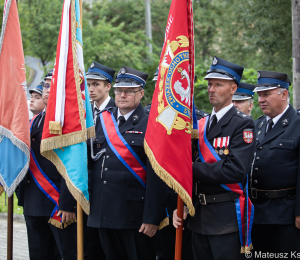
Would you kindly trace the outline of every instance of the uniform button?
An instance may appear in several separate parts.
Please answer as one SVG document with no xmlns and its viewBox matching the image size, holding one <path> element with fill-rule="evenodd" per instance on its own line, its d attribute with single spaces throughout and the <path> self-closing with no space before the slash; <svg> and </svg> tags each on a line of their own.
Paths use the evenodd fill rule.
<svg viewBox="0 0 300 260">
<path fill-rule="evenodd" d="M 103 184 L 107 184 L 107 181 L 103 181 Z"/>
<path fill-rule="evenodd" d="M 144 200 L 144 197 L 140 198 L 143 200 Z"/>
<path fill-rule="evenodd" d="M 253 169 L 256 171 L 258 171 L 258 168 Z"/>
<path fill-rule="evenodd" d="M 30 183 L 30 180 L 28 180 L 27 183 Z"/>
<path fill-rule="evenodd" d="M 134 143 L 134 141 L 131 142 Z"/>
<path fill-rule="evenodd" d="M 108 160 L 109 156 L 109 155 L 107 155 L 106 157 Z"/>
<path fill-rule="evenodd" d="M 32 141 L 35 141 L 34 137 L 33 139 L 32 137 Z"/>
<path fill-rule="evenodd" d="M 108 169 L 109 168 L 105 168 L 104 171 L 107 171 Z"/>
<path fill-rule="evenodd" d="M 259 161 L 260 159 L 260 157 L 256 157 L 256 160 Z"/>
<path fill-rule="evenodd" d="M 259 182 L 256 180 L 254 180 L 254 183 L 257 184 Z"/>
<path fill-rule="evenodd" d="M 278 144 L 281 146 L 282 146 L 282 143 Z"/>
<path fill-rule="evenodd" d="M 262 150 L 262 147 L 259 147 L 259 150 Z"/>
</svg>

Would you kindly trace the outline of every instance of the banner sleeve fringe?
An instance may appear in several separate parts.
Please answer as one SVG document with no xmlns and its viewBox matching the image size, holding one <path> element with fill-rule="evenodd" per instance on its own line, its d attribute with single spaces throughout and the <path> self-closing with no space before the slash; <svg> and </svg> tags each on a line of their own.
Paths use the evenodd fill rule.
<svg viewBox="0 0 300 260">
<path fill-rule="evenodd" d="M 242 247 L 241 246 L 241 250 L 240 253 L 243 254 L 250 252 L 250 250 L 254 249 L 253 248 L 253 246 L 251 243 L 249 247 L 248 246 Z"/>
<path fill-rule="evenodd" d="M 144 142 L 144 146 L 145 152 L 147 155 L 151 164 L 153 169 L 160 178 L 171 188 L 180 196 L 188 208 L 191 216 L 194 216 L 195 212 L 195 210 L 191 199 L 189 195 L 186 191 L 169 173 L 159 165 L 154 156 L 153 153 L 147 143 L 145 139 Z"/>
<path fill-rule="evenodd" d="M 62 135 L 62 125 L 61 127 L 60 122 L 53 121 L 49 121 L 49 128 L 50 134 Z"/>
<path fill-rule="evenodd" d="M 58 171 L 66 181 L 66 184 L 70 192 L 74 198 L 79 203 L 86 214 L 89 215 L 90 211 L 90 206 L 89 202 L 85 197 L 81 191 L 72 183 L 68 176 L 66 169 L 64 165 L 60 159 L 54 151 L 46 151 L 42 152 L 42 155 L 53 163 L 56 167 Z"/>
<path fill-rule="evenodd" d="M 41 141 L 41 153 L 51 150 L 56 149 L 62 148 L 63 150 L 63 147 L 69 146 L 80 143 L 85 142 L 86 142 L 85 134 L 84 133 L 82 129 L 81 131 L 75 132 L 69 134 L 65 134 L 60 136 L 56 136 L 45 139 Z"/>
<path fill-rule="evenodd" d="M 49 219 L 48 223 L 49 223 L 58 228 L 63 229 L 67 227 L 73 223 L 77 222 L 76 217 L 75 218 L 67 222 L 62 223 L 52 218 Z"/>
<path fill-rule="evenodd" d="M 4 191 L 4 189 L 0 184 L 0 197 Z"/>
</svg>

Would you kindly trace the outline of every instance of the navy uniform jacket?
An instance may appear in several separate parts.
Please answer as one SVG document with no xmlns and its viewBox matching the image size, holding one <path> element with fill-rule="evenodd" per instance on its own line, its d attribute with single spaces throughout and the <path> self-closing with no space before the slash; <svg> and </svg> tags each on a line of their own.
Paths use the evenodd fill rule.
<svg viewBox="0 0 300 260">
<path fill-rule="evenodd" d="M 60 189 L 59 206 L 59 210 L 71 212 L 75 212 L 76 201 L 71 194 L 67 188 L 66 183 L 64 179 L 57 170 L 54 164 L 43 156 L 41 155 L 40 151 L 40 147 L 44 122 L 44 116 L 43 118 L 39 126 L 38 126 L 42 113 L 37 116 L 33 125 L 31 135 L 31 147 L 40 166 L 45 173 L 56 186 Z M 55 206 L 53 202 L 40 190 L 29 172 L 28 172 L 25 178 L 25 193 L 20 195 L 24 197 L 24 215 L 35 216 L 50 216 Z"/>
<path fill-rule="evenodd" d="M 255 138 L 250 144 L 245 142 L 243 138 L 243 131 L 251 129 L 255 137 L 254 130 L 254 122 L 251 117 L 239 111 L 233 106 L 217 123 L 207 136 L 208 141 L 213 145 L 214 138 L 230 136 L 229 148 L 229 155 L 219 155 L 221 160 L 212 164 L 203 162 L 197 162 L 193 163 L 193 181 L 197 182 L 197 193 L 203 193 L 209 195 L 224 193 L 229 192 L 222 188 L 220 184 L 240 183 L 245 184 L 247 174 L 250 169 L 254 154 L 255 144 Z M 235 206 L 235 202 L 233 201 L 201 205 L 197 196 L 194 197 L 195 216 L 190 218 L 188 226 L 192 231 L 206 235 L 218 235 L 236 232 L 238 229 L 237 219 Z"/>
<path fill-rule="evenodd" d="M 148 117 L 140 103 L 132 114 L 120 129 L 120 133 L 146 166 L 147 170 L 146 189 L 141 184 L 116 156 L 108 145 L 104 135 L 99 116 L 97 117 L 96 126 L 96 137 L 98 144 L 94 144 L 94 155 L 101 149 L 106 148 L 106 153 L 100 157 L 100 159 L 96 161 L 91 160 L 89 150 L 89 167 L 92 171 L 91 203 L 91 210 L 88 219 L 88 226 L 98 228 L 127 229 L 139 229 L 142 223 L 158 225 L 163 219 L 165 215 L 166 197 L 166 187 L 163 181 L 155 174 L 145 153 L 144 148 L 144 139 Z M 114 117 L 117 118 L 117 107 L 108 109 L 113 112 Z M 142 132 L 141 134 L 127 133 L 125 131 L 135 131 Z M 103 167 L 102 176 L 100 175 Z"/>
<path fill-rule="evenodd" d="M 300 131 L 300 112 L 296 112 L 290 104 L 288 109 L 265 137 L 265 133 L 267 123 L 265 115 L 255 121 L 257 134 L 256 151 L 256 156 L 253 167 L 252 184 L 254 188 L 265 190 L 277 190 L 297 187 L 296 195 L 292 195 L 288 197 L 269 199 L 262 198 L 256 199 L 252 199 L 255 208 L 254 223 L 261 224 L 295 224 L 295 216 L 300 216 Z"/>
</svg>

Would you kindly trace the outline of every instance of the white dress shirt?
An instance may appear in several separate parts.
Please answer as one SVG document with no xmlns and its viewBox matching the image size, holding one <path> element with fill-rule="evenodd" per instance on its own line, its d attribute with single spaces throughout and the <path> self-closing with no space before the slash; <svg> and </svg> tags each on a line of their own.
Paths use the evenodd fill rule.
<svg viewBox="0 0 300 260">
<path fill-rule="evenodd" d="M 214 107 L 210 116 L 210 120 L 209 125 L 209 127 L 212 122 L 212 116 L 215 115 L 216 115 L 217 119 L 217 122 L 219 122 L 219 121 L 233 106 L 232 102 L 231 104 L 223 108 L 216 113 L 214 109 Z"/>
<path fill-rule="evenodd" d="M 273 124 L 272 129 L 275 125 L 279 120 L 282 116 L 287 110 L 289 107 L 289 103 L 283 112 L 272 119 L 273 120 Z M 266 120 L 268 124 L 268 122 L 268 120 L 271 119 L 269 116 L 266 116 Z M 268 125 L 267 123 L 266 131 L 266 133 L 268 129 Z"/>
<path fill-rule="evenodd" d="M 119 124 L 119 118 L 120 116 L 124 116 L 125 120 L 126 122 L 127 120 L 135 110 L 135 109 L 131 111 L 124 115 L 121 114 L 119 108 L 118 109 L 117 120 L 118 126 Z"/>
</svg>

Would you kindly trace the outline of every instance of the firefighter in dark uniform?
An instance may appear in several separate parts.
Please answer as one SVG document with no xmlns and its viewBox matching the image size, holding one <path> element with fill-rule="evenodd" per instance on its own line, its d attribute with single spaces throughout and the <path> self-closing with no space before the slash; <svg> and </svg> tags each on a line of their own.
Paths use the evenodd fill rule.
<svg viewBox="0 0 300 260">
<path fill-rule="evenodd" d="M 253 107 L 254 99 L 253 101 L 254 96 L 254 92 L 253 91 L 255 87 L 255 85 L 241 82 L 237 90 L 233 96 L 232 101 L 234 106 L 240 111 L 250 116 L 251 115 L 251 111 Z"/>
<path fill-rule="evenodd" d="M 115 107 L 115 102 L 113 98 L 109 94 L 113 80 L 115 72 L 116 71 L 101 64 L 93 61 L 86 75 L 87 83 L 90 97 L 93 102 L 92 109 L 94 117 L 102 110 L 109 107 Z"/>
<path fill-rule="evenodd" d="M 146 155 L 143 146 L 148 117 L 139 101 L 144 96 L 144 88 L 148 74 L 123 66 L 116 77 L 114 87 L 116 106 L 101 112 L 96 118 L 96 137 L 97 141 L 92 150 L 93 156 L 89 160 L 89 166 L 92 170 L 93 180 L 91 190 L 91 210 L 88 219 L 88 226 L 98 229 L 100 239 L 105 253 L 106 259 L 111 260 L 123 259 L 134 260 L 156 259 L 156 233 L 160 223 L 164 220 L 166 213 L 166 185 L 154 172 Z M 132 167 L 132 155 L 136 158 L 136 167 Z M 144 177 L 139 173 L 144 172 Z"/>
<path fill-rule="evenodd" d="M 252 170 L 251 181 L 252 185 L 251 192 L 252 201 L 255 208 L 254 223 L 252 232 L 253 244 L 257 259 L 265 257 L 260 253 L 279 253 L 286 258 L 290 259 L 297 258 L 292 255 L 295 252 L 300 253 L 300 167 L 299 163 L 300 159 L 300 113 L 294 110 L 289 103 L 289 87 L 291 83 L 287 75 L 288 74 L 268 71 L 258 71 L 258 81 L 255 90 L 259 97 L 259 104 L 264 115 L 255 121 L 256 129 L 256 155 Z"/>
<path fill-rule="evenodd" d="M 48 223 L 50 216 L 54 209 L 55 205 L 39 187 L 29 171 L 26 176 L 26 183 L 24 195 L 24 214 L 26 223 L 28 239 L 30 260 L 53 259 L 73 260 L 77 258 L 77 227 L 75 222 L 62 229 Z M 76 202 L 67 187 L 64 179 L 57 170 L 54 164 L 40 154 L 40 147 L 45 116 L 46 109 L 37 116 L 33 123 L 31 133 L 31 148 L 37 162 L 41 169 L 56 186 L 60 189 L 59 200 L 59 209 L 58 214 L 62 216 L 62 223 L 67 222 L 72 223 L 75 219 L 75 212 Z M 42 99 L 47 107 L 52 75 L 52 71 L 46 75 L 44 81 Z"/>
<path fill-rule="evenodd" d="M 236 91 L 243 73 L 243 68 L 237 65 L 216 57 L 214 57 L 212 65 L 205 78 L 208 82 L 208 92 L 210 103 L 214 106 L 211 115 L 199 120 L 199 140 L 205 140 L 199 144 L 200 146 L 199 152 L 203 147 L 204 143 L 215 160 L 209 161 L 207 159 L 208 154 L 203 154 L 203 158 L 193 163 L 193 178 L 196 183 L 194 202 L 195 210 L 195 216 L 190 218 L 188 226 L 193 232 L 192 240 L 192 244 L 195 260 L 213 260 L 226 259 L 231 260 L 246 259 L 244 254 L 241 254 L 241 247 L 240 234 L 242 237 L 244 230 L 239 229 L 238 221 L 242 218 L 243 212 L 239 212 L 237 206 L 239 201 L 240 193 L 228 190 L 228 185 L 239 185 L 241 194 L 247 178 L 247 173 L 250 169 L 254 154 L 255 145 L 254 132 L 254 122 L 251 117 L 237 110 L 232 103 L 232 96 Z M 177 210 L 175 210 L 173 216 L 173 223 L 176 228 L 181 224 L 181 220 L 177 214 Z M 184 218 L 188 215 L 185 207 Z M 201 128 L 200 124 L 201 122 L 206 122 Z M 245 137 L 245 131 L 248 135 Z"/>
<path fill-rule="evenodd" d="M 116 71 L 97 62 L 92 62 L 91 66 L 86 74 L 87 83 L 90 97 L 92 101 L 92 108 L 94 120 L 99 112 L 109 107 L 115 107 L 115 102 L 113 98 L 109 94 L 114 77 Z M 94 260 L 99 259 L 104 260 L 105 256 L 100 240 L 98 232 L 98 229 L 87 226 L 87 216 L 84 212 L 84 254 L 85 260 Z M 89 171 L 89 187 L 91 187 L 92 181 L 92 173 L 93 172 Z M 87 142 L 88 146 L 90 145 L 90 141 Z M 92 141 L 96 144 L 97 140 Z"/>
</svg>

